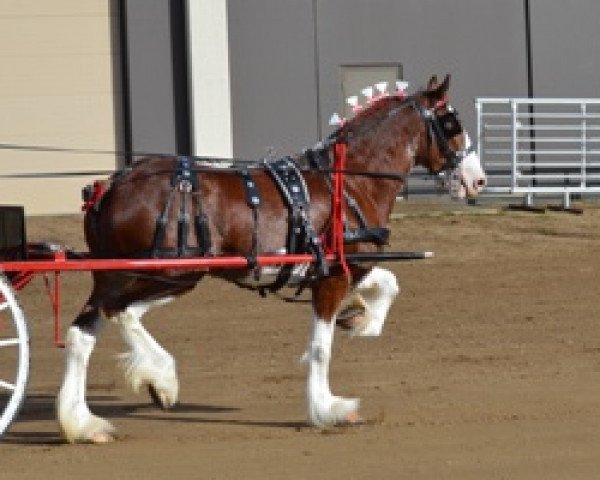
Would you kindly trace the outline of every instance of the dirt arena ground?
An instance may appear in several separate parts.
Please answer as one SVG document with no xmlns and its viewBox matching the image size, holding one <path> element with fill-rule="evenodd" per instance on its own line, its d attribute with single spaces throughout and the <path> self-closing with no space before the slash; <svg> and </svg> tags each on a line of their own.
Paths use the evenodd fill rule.
<svg viewBox="0 0 600 480">
<path fill-rule="evenodd" d="M 91 410 L 113 421 L 120 433 L 119 442 L 101 446 L 63 444 L 54 420 L 53 400 L 62 375 L 63 353 L 52 345 L 50 306 L 39 280 L 19 296 L 30 321 L 32 333 L 32 365 L 29 395 L 22 413 L 0 445 L 0 479 L 80 478 L 91 479 L 347 479 L 594 479 L 600 473 L 600 321 L 599 317 L 600 205 L 586 204 L 582 216 L 559 213 L 534 214 L 498 213 L 475 207 L 451 215 L 433 204 L 404 203 L 397 210 L 406 216 L 393 222 L 392 249 L 435 251 L 435 259 L 387 265 L 398 275 L 402 290 L 390 313 L 382 336 L 374 339 L 351 338 L 337 331 L 331 376 L 334 393 L 362 398 L 366 426 L 320 430 L 305 425 L 304 402 L 305 369 L 299 360 L 307 342 L 310 319 L 309 304 L 290 305 L 211 280 L 205 281 L 192 293 L 168 307 L 151 312 L 144 323 L 160 342 L 177 357 L 181 383 L 180 404 L 168 413 L 152 408 L 147 395 L 130 393 L 116 367 L 115 354 L 124 350 L 115 328 L 108 324 L 92 357 L 88 393 Z M 81 248 L 80 217 L 30 218 L 28 224 L 30 240 L 51 240 Z M 66 320 L 73 316 L 88 293 L 88 274 L 64 274 L 63 312 Z"/>
</svg>

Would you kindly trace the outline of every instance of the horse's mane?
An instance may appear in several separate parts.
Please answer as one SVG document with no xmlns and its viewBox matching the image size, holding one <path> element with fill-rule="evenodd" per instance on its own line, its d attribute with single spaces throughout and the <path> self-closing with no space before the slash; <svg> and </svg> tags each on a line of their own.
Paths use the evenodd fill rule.
<svg viewBox="0 0 600 480">
<path fill-rule="evenodd" d="M 378 125 L 389 117 L 389 113 L 394 109 L 409 105 L 416 102 L 416 99 L 422 95 L 422 91 L 419 91 L 409 96 L 391 95 L 384 96 L 373 101 L 364 108 L 359 111 L 352 117 L 348 119 L 336 130 L 328 137 L 331 139 L 347 139 L 352 136 L 364 135 L 375 130 Z"/>
</svg>

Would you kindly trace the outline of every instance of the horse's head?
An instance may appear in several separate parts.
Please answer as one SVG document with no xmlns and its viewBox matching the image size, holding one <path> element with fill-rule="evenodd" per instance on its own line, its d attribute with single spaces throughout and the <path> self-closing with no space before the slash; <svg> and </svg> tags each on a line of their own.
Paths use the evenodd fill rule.
<svg viewBox="0 0 600 480">
<path fill-rule="evenodd" d="M 427 168 L 434 174 L 441 174 L 446 173 L 446 178 L 450 188 L 451 196 L 459 198 L 476 196 L 486 186 L 486 175 L 482 168 L 479 157 L 468 134 L 464 129 L 456 110 L 449 104 L 447 95 L 450 78 L 448 74 L 441 84 L 434 75 L 430 80 L 426 89 L 416 95 L 417 108 L 426 126 L 423 137 L 419 143 L 415 158 L 416 162 Z"/>
</svg>

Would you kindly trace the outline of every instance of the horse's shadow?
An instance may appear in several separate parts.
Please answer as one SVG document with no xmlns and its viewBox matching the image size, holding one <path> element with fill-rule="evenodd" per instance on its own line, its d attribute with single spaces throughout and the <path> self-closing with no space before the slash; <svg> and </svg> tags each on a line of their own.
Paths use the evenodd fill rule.
<svg viewBox="0 0 600 480">
<path fill-rule="evenodd" d="M 237 419 L 217 418 L 211 415 L 239 412 L 241 409 L 237 407 L 184 403 L 179 403 L 167 411 L 162 411 L 152 403 L 124 403 L 119 397 L 112 395 L 95 395 L 87 397 L 95 414 L 111 420 L 121 418 L 139 420 L 205 424 L 217 424 L 256 427 L 283 428 L 296 429 L 307 426 L 305 423 L 288 421 L 278 422 Z M 21 411 L 15 421 L 16 424 L 30 422 L 46 421 L 50 422 L 55 421 L 55 396 L 46 394 L 35 394 L 27 396 Z M 59 432 L 38 431 L 21 431 L 15 428 L 0 439 L 0 443 L 24 445 L 55 445 L 65 443 Z"/>
</svg>

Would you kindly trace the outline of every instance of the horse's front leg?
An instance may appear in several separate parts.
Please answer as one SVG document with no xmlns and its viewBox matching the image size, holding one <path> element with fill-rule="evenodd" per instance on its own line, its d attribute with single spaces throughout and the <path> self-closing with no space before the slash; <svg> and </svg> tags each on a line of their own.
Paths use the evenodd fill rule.
<svg viewBox="0 0 600 480">
<path fill-rule="evenodd" d="M 86 305 L 66 334 L 65 357 L 65 371 L 62 385 L 58 393 L 56 405 L 58 422 L 64 437 L 71 443 L 80 442 L 105 443 L 113 439 L 114 429 L 109 422 L 97 416 L 92 414 L 86 402 L 86 384 L 88 363 L 95 344 L 97 334 L 102 322 L 99 307 L 90 301 Z"/>
<path fill-rule="evenodd" d="M 356 423 L 359 419 L 358 413 L 359 399 L 348 399 L 331 394 L 329 382 L 329 367 L 331 356 L 335 324 L 335 317 L 348 290 L 348 283 L 345 275 L 339 275 L 318 280 L 313 286 L 313 309 L 314 313 L 311 337 L 305 357 L 308 364 L 307 395 L 309 423 L 319 427 L 347 423 Z"/>
<path fill-rule="evenodd" d="M 394 274 L 388 270 L 378 267 L 374 267 L 361 279 L 343 302 L 344 306 L 337 318 L 337 325 L 349 331 L 352 335 L 367 336 L 379 336 L 381 332 L 389 310 L 394 299 L 400 291 L 398 283 Z"/>
<path fill-rule="evenodd" d="M 130 351 L 119 355 L 120 365 L 124 372 L 127 381 L 135 392 L 139 392 L 139 388 L 146 385 L 155 404 L 164 409 L 170 408 L 178 401 L 179 385 L 174 358 L 151 336 L 141 323 L 141 317 L 152 307 L 172 302 L 172 297 L 166 297 L 159 300 L 134 302 L 121 312 L 111 317 L 118 325 L 122 336 Z"/>
</svg>

